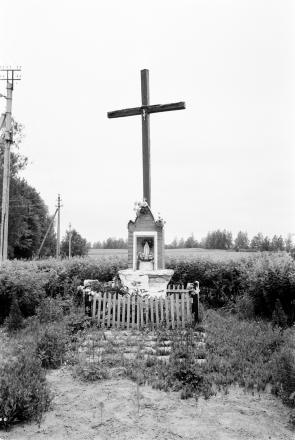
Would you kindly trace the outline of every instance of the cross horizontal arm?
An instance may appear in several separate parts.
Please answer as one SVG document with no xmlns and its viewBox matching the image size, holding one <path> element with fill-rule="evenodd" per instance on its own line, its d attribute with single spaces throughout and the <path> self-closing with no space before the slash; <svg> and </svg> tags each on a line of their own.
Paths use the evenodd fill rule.
<svg viewBox="0 0 295 440">
<path fill-rule="evenodd" d="M 186 108 L 186 106 L 185 102 L 177 102 L 179 103 L 175 103 L 160 105 L 162 104 L 156 105 L 145 106 L 133 108 L 113 111 L 107 113 L 108 118 L 114 118 L 132 116 L 137 115 L 141 115 L 144 109 L 148 114 L 153 113 L 169 111 L 176 110 L 181 110 Z"/>
</svg>

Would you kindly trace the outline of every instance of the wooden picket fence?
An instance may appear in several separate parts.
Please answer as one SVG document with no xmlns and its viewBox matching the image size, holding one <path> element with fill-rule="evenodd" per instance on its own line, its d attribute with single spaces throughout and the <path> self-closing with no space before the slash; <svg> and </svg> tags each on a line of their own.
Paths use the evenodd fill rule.
<svg viewBox="0 0 295 440">
<path fill-rule="evenodd" d="M 168 288 L 166 297 L 154 298 L 156 297 L 144 298 L 134 295 L 122 296 L 116 293 L 93 293 L 91 304 L 91 316 L 97 320 L 98 325 L 102 328 L 108 327 L 126 328 L 139 329 L 146 326 L 151 325 L 152 329 L 157 328 L 163 325 L 169 328 L 185 328 L 185 325 L 191 322 L 192 318 L 192 300 L 184 286 Z"/>
</svg>

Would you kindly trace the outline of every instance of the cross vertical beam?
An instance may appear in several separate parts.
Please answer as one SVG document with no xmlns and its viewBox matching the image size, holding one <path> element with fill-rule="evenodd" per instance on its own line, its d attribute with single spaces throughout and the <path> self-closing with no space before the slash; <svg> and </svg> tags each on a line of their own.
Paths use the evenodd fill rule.
<svg viewBox="0 0 295 440">
<path fill-rule="evenodd" d="M 150 105 L 149 88 L 149 70 L 145 69 L 141 71 L 141 84 L 142 106 L 133 108 L 113 111 L 107 113 L 108 118 L 114 118 L 141 115 L 142 121 L 142 143 L 143 165 L 143 196 L 146 200 L 150 208 L 151 206 L 151 185 L 150 162 L 150 114 L 176 110 L 182 110 L 186 108 L 185 102 L 180 102 L 168 104 L 164 104 Z"/>
<path fill-rule="evenodd" d="M 146 200 L 149 206 L 151 207 L 151 186 L 150 163 L 150 117 L 149 113 L 145 109 L 145 107 L 148 107 L 150 103 L 149 90 L 149 70 L 145 69 L 141 71 L 141 83 L 142 105 L 143 110 L 142 115 L 142 147 L 143 169 L 143 196 Z"/>
</svg>

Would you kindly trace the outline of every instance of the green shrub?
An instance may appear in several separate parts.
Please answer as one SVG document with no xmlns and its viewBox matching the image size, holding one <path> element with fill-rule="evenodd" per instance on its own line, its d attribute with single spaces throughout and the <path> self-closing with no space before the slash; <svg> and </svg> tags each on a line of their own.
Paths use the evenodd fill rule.
<svg viewBox="0 0 295 440">
<path fill-rule="evenodd" d="M 87 363 L 83 365 L 79 365 L 74 368 L 73 371 L 74 377 L 78 377 L 83 380 L 86 381 L 91 382 L 104 379 L 108 379 L 109 378 L 109 374 L 106 367 L 100 364 L 100 363 L 95 362 L 93 363 Z"/>
<path fill-rule="evenodd" d="M 17 422 L 23 422 L 35 420 L 40 425 L 43 415 L 50 407 L 53 397 L 45 378 L 45 372 L 41 366 L 41 361 L 29 352 L 21 354 L 16 361 L 0 366 L 0 428 L 8 428 L 13 424 Z"/>
<path fill-rule="evenodd" d="M 42 300 L 40 304 L 37 308 L 36 310 L 36 314 L 41 324 L 42 323 L 46 323 L 55 321 L 59 322 L 63 320 L 63 313 L 62 300 L 58 298 L 58 299 L 47 297 Z"/>
<path fill-rule="evenodd" d="M 65 328 L 64 324 L 50 323 L 44 327 L 40 327 L 38 332 L 36 336 L 36 354 L 40 359 L 43 367 L 48 368 L 57 368 L 61 366 L 63 362 L 65 357 L 66 345 L 66 337 Z"/>
<path fill-rule="evenodd" d="M 277 299 L 275 305 L 275 310 L 273 311 L 272 318 L 272 324 L 280 327 L 285 328 L 287 327 L 287 321 L 288 321 L 287 317 L 282 308 L 282 307 L 281 303 L 279 299 Z"/>
<path fill-rule="evenodd" d="M 20 309 L 24 317 L 26 317 L 34 314 L 36 307 L 40 304 L 41 299 L 45 297 L 45 286 L 48 281 L 48 275 L 39 272 L 37 266 L 34 262 L 25 262 L 14 260 L 16 261 L 7 261 L 2 264 L 0 276 L 0 323 L 3 322 L 4 318 L 9 315 L 10 307 L 14 296 L 17 298 Z"/>
<path fill-rule="evenodd" d="M 236 303 L 234 304 L 233 311 L 237 314 L 240 319 L 250 320 L 254 318 L 255 316 L 254 308 L 254 304 L 252 299 L 248 292 L 246 292 L 246 293 L 239 297 L 237 299 Z"/>
<path fill-rule="evenodd" d="M 10 311 L 8 318 L 6 318 L 5 323 L 9 332 L 17 331 L 23 327 L 23 317 L 19 307 L 18 301 L 14 295 L 11 306 Z"/>
</svg>

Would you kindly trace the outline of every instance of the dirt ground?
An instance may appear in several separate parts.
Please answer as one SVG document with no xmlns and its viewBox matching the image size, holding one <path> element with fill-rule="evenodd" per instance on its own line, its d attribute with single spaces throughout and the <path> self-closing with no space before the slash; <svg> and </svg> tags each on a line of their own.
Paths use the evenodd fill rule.
<svg viewBox="0 0 295 440">
<path fill-rule="evenodd" d="M 124 377 L 123 367 L 113 370 L 111 379 L 100 382 L 86 383 L 73 378 L 69 369 L 64 367 L 49 372 L 47 376 L 55 395 L 53 409 L 45 415 L 45 419 L 40 428 L 35 424 L 15 426 L 8 432 L 0 431 L 0 440 L 51 440 L 68 439 L 79 440 L 134 439 L 138 440 L 159 439 L 233 440 L 256 439 L 263 440 L 270 439 L 295 440 L 295 431 L 288 422 L 290 410 L 268 391 L 259 395 L 245 394 L 241 388 L 231 388 L 228 395 L 220 394 L 208 400 L 200 398 L 197 403 L 195 399 L 181 400 L 178 393 L 167 393 L 153 389 L 148 386 L 140 387 L 140 407 L 138 412 L 137 390 L 136 384 Z M 101 424 L 100 405 L 101 401 L 104 405 Z"/>
</svg>

